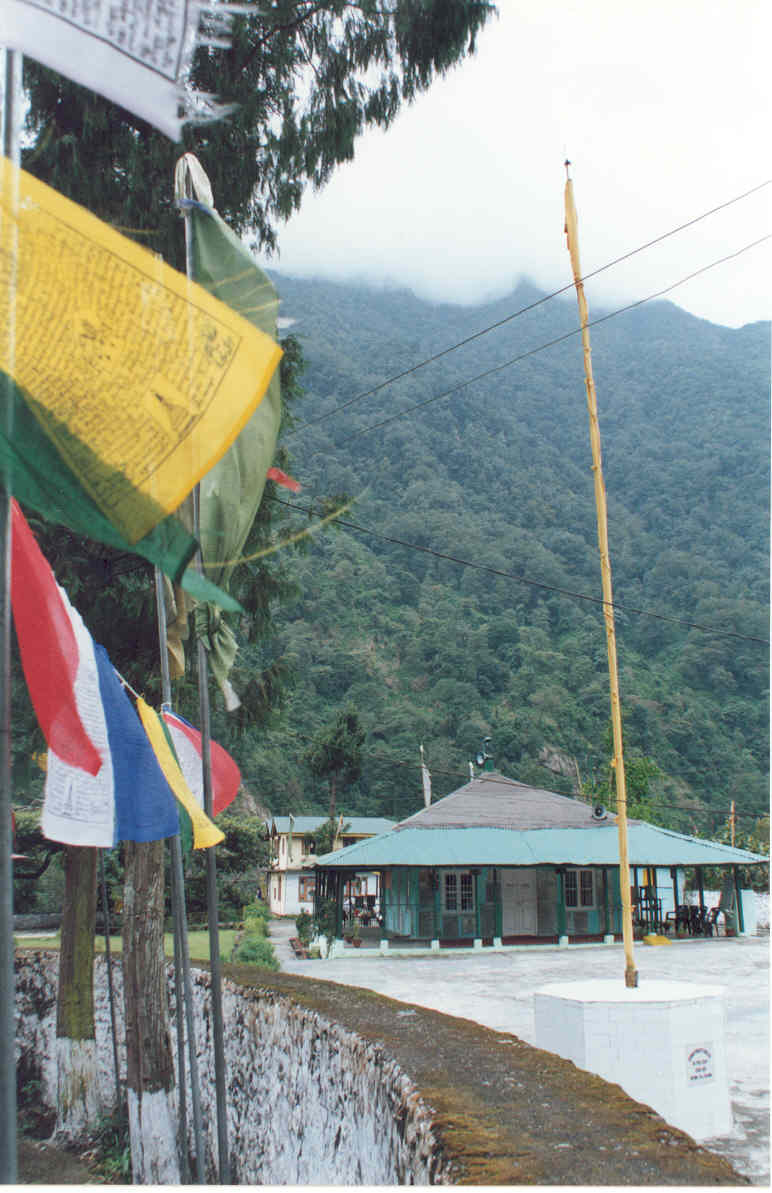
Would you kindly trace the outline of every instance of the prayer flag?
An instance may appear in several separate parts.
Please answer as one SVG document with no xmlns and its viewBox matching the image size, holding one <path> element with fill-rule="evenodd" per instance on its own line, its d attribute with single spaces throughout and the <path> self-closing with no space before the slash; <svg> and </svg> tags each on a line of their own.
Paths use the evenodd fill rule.
<svg viewBox="0 0 772 1193">
<path fill-rule="evenodd" d="M 424 757 L 424 749 L 422 743 L 420 747 L 422 781 L 424 801 L 425 807 L 429 807 L 431 804 L 432 791 L 431 786 L 431 776 L 428 767 L 425 762 Z"/>
<path fill-rule="evenodd" d="M 53 751 L 49 752 L 41 826 L 45 837 L 70 844 L 109 847 L 123 840 L 142 842 L 153 841 L 176 835 L 179 831 L 179 819 L 176 801 L 145 732 L 115 672 L 104 648 L 92 643 L 84 627 L 84 656 L 90 654 L 93 664 L 84 670 L 86 679 L 79 692 L 79 700 L 90 731 L 102 750 L 104 763 L 98 774 L 92 777 L 63 762 Z"/>
<path fill-rule="evenodd" d="M 204 806 L 202 756 L 202 740 L 200 731 L 182 717 L 167 708 L 162 708 L 161 715 L 170 735 L 180 768 L 187 783 L 200 806 Z M 214 741 L 210 741 L 210 751 L 213 815 L 216 816 L 232 803 L 241 785 L 241 775 L 237 764 L 224 748 Z"/>
<path fill-rule="evenodd" d="M 299 493 L 302 488 L 302 484 L 281 470 L 275 467 L 268 468 L 267 478 L 295 493 Z"/>
<path fill-rule="evenodd" d="M 94 661 L 89 658 L 87 642 L 84 658 L 84 636 L 89 639 L 79 616 L 58 584 L 31 531 L 16 501 L 11 502 L 12 541 L 11 594 L 14 621 L 25 678 L 38 721 L 50 748 L 71 766 L 95 776 L 102 765 L 102 753 L 84 725 L 80 712 L 77 693 Z"/>
<path fill-rule="evenodd" d="M 275 370 L 263 400 L 236 439 L 200 483 L 200 541 L 205 572 L 209 579 L 226 591 L 256 516 L 275 451 L 281 416 L 279 373 Z M 176 191 L 189 223 L 192 252 L 192 269 L 194 280 L 274 341 L 277 331 L 278 296 L 270 279 L 258 266 L 248 250 L 214 210 L 208 178 L 193 154 L 186 154 L 178 161 Z M 210 670 L 222 690 L 228 710 L 238 708 L 240 701 L 229 679 L 237 648 L 231 626 L 210 606 L 197 612 L 197 632 L 206 646 Z M 192 189 L 198 199 L 182 198 Z"/>
<path fill-rule="evenodd" d="M 7 313 L 9 330 L 0 335 L 0 368 L 13 378 L 48 438 L 94 502 L 131 545 L 138 542 L 174 510 L 235 439 L 259 406 L 282 353 L 274 341 L 218 300 L 84 210 L 2 158 L 0 162 L 0 312 Z"/>
<path fill-rule="evenodd" d="M 164 517 L 146 536 L 132 544 L 112 525 L 67 466 L 26 404 L 20 392 L 7 375 L 1 375 L 0 386 L 4 384 L 9 414 L 8 421 L 0 420 L 0 468 L 11 480 L 12 489 L 21 502 L 52 522 L 65 525 L 75 532 L 120 550 L 137 554 L 157 565 L 195 599 L 208 601 L 231 611 L 239 611 L 239 604 L 196 570 L 188 565 L 196 550 L 196 541 L 175 516 Z"/>
<path fill-rule="evenodd" d="M 137 701 L 138 713 L 165 777 L 175 796 L 188 814 L 193 825 L 194 848 L 207 848 L 224 840 L 224 835 L 204 813 L 186 782 L 174 753 L 168 743 L 162 722 L 158 714 L 140 697 Z"/>
<path fill-rule="evenodd" d="M 95 91 L 147 121 L 178 142 L 184 120 L 216 117 L 222 109 L 217 109 L 206 96 L 196 95 L 183 85 L 199 40 L 198 35 L 202 9 L 212 7 L 190 0 L 88 0 L 57 0 L 56 4 L 39 0 L 4 0 L 0 10 L 0 44 L 17 49 L 63 75 Z M 228 16 L 224 5 L 219 24 Z"/>
</svg>

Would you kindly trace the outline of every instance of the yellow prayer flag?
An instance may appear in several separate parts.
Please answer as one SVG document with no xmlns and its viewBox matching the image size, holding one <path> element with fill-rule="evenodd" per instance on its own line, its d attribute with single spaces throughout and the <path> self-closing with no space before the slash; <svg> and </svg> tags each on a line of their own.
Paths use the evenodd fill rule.
<svg viewBox="0 0 772 1193">
<path fill-rule="evenodd" d="M 234 441 L 259 404 L 282 354 L 274 341 L 205 290 L 52 189 L 0 157 L 0 369 L 13 376 L 45 432 L 96 504 L 132 544 L 177 506 Z"/>
<path fill-rule="evenodd" d="M 183 776 L 176 758 L 168 743 L 163 726 L 157 713 L 140 696 L 137 700 L 137 710 L 165 778 L 176 798 L 188 814 L 193 825 L 194 849 L 208 848 L 224 840 L 224 835 L 205 814 L 189 787 Z"/>
<path fill-rule="evenodd" d="M 574 280 L 577 281 L 581 279 L 581 268 L 579 256 L 578 231 L 578 219 L 573 194 L 572 180 L 568 177 L 565 186 L 565 230 L 567 238 L 567 245 L 571 261 Z"/>
</svg>

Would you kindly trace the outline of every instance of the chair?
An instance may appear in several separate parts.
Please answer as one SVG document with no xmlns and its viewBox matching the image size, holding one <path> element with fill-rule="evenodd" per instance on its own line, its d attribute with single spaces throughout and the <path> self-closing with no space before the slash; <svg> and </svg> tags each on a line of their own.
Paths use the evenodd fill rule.
<svg viewBox="0 0 772 1193">
<path fill-rule="evenodd" d="M 704 933 L 704 912 L 702 908 L 698 906 L 692 906 L 690 909 L 689 930 L 692 935 L 700 935 Z"/>
<path fill-rule="evenodd" d="M 710 909 L 704 919 L 703 924 L 703 931 L 705 936 L 712 936 L 714 933 L 718 935 L 717 921 L 722 909 L 717 906 Z"/>
</svg>

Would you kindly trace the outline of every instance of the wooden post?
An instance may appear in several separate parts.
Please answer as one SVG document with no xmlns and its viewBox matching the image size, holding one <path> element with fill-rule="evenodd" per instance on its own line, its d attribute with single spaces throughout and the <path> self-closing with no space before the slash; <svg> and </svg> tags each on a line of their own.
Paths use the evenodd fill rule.
<svg viewBox="0 0 772 1193">
<path fill-rule="evenodd" d="M 744 934 L 745 928 L 741 887 L 740 888 L 739 867 L 733 866 L 732 868 L 737 910 L 737 928 L 738 934 Z"/>
<path fill-rule="evenodd" d="M 567 178 L 565 194 L 566 228 L 582 329 L 586 391 L 590 425 L 603 599 L 603 608 L 606 631 L 614 757 L 612 761 L 616 779 L 618 829 L 622 907 L 622 923 L 625 957 L 625 986 L 633 988 L 638 985 L 638 977 L 633 956 L 633 932 L 629 885 L 629 871 L 627 833 L 627 805 L 613 603 L 613 596 L 608 538 L 606 498 L 602 469 L 601 446 L 588 326 L 588 312 L 581 274 L 578 243 L 577 223 L 572 184 L 566 161 Z"/>
<path fill-rule="evenodd" d="M 555 870 L 557 882 L 557 931 L 558 937 L 566 936 L 567 922 L 565 902 L 565 872 L 561 867 Z"/>
<path fill-rule="evenodd" d="M 604 935 L 609 935 L 610 928 L 609 894 L 608 871 L 605 866 L 602 871 L 603 897 L 604 925 Z"/>
</svg>

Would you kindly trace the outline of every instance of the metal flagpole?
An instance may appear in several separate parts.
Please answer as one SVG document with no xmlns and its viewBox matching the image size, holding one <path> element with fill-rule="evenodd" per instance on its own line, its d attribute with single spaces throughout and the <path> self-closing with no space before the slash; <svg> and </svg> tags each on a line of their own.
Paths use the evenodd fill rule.
<svg viewBox="0 0 772 1193">
<path fill-rule="evenodd" d="M 99 870 L 102 906 L 108 991 L 108 998 L 110 1013 L 116 1096 L 116 1113 L 119 1121 L 122 1117 L 123 1111 L 117 1038 L 116 1014 L 112 973 L 112 963 L 110 937 L 111 926 L 109 912 L 109 905 L 104 862 L 104 850 L 100 849 L 98 854 L 99 858 Z"/>
<path fill-rule="evenodd" d="M 216 851 L 214 845 L 206 850 L 207 895 L 212 1007 L 212 1032 L 214 1052 L 218 1148 L 218 1166 L 219 1184 L 226 1185 L 230 1183 L 222 996 L 222 975 L 219 945 L 219 926 L 216 859 Z M 207 653 L 201 635 L 196 632 L 204 805 L 205 814 L 213 820 L 213 797 L 211 767 L 211 726 Z M 191 220 L 187 210 L 184 214 L 185 234 L 186 274 L 189 280 L 193 280 L 193 254 Z M 200 541 L 200 486 L 196 485 L 193 491 L 193 536 Z M 184 193 L 177 198 L 189 197 L 192 185 L 189 166 L 184 173 Z M 195 565 L 203 572 L 203 560 L 199 546 Z"/>
<path fill-rule="evenodd" d="M 3 1060 L 0 1064 L 0 1183 L 15 1184 L 18 1178 L 16 1080 L 14 1057 L 15 1022 L 15 998 L 13 916 L 12 808 L 10 715 L 11 695 L 10 660 L 10 608 L 11 540 L 10 506 L 12 491 L 11 476 L 6 472 L 0 484 L 0 681 L 0 1037 L 5 1043 Z M 21 112 L 21 86 L 22 54 L 5 48 L 2 65 L 2 149 L 4 156 L 19 165 L 18 129 Z M 4 421 L 6 435 L 11 433 L 12 404 L 10 391 L 11 377 L 6 375 Z M 11 274 L 6 315 L 13 338 L 13 278 Z"/>
<path fill-rule="evenodd" d="M 608 537 L 606 497 L 602 469 L 601 446 L 588 326 L 588 312 L 582 279 L 579 255 L 576 211 L 570 174 L 570 162 L 565 161 L 567 178 L 565 196 L 566 231 L 577 296 L 581 325 L 593 463 L 600 557 L 610 685 L 611 712 L 617 797 L 617 820 L 619 844 L 623 939 L 625 955 L 625 986 L 633 988 L 638 986 L 638 976 L 633 957 L 633 938 L 627 832 L 627 804 L 613 604 L 613 597 Z"/>
<path fill-rule="evenodd" d="M 184 1180 L 188 1169 L 184 1044 L 184 1034 L 187 1033 L 190 1069 L 191 1096 L 196 1164 L 196 1184 L 206 1184 L 203 1134 L 195 1028 L 193 1017 L 193 996 L 184 894 L 184 879 L 180 838 L 179 833 L 170 839 L 172 901 L 174 921 L 175 975 L 177 1006 L 177 1037 L 180 1110 L 181 1166 Z M 165 704 L 171 704 L 171 685 L 167 646 L 167 624 L 163 588 L 163 577 L 159 567 L 155 567 L 155 589 L 160 648 L 162 699 Z"/>
</svg>

